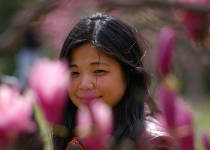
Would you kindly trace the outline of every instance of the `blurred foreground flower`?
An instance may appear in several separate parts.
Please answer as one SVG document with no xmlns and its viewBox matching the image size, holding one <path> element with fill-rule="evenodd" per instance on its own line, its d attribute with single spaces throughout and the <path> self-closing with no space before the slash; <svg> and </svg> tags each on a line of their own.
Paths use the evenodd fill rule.
<svg viewBox="0 0 210 150">
<path fill-rule="evenodd" d="M 164 86 L 161 86 L 158 90 L 158 100 L 160 108 L 160 110 L 162 113 L 160 116 L 160 120 L 162 120 L 166 128 L 172 136 L 176 139 L 178 144 L 179 144 L 180 150 L 194 150 L 194 130 L 193 126 L 192 115 L 189 109 L 183 101 L 179 98 L 178 97 L 176 91 L 173 90 L 168 87 Z"/>
<path fill-rule="evenodd" d="M 95 100 L 97 101 L 93 101 L 87 106 L 89 107 L 84 106 L 78 111 L 77 118 L 77 127 L 79 135 L 82 139 L 86 148 L 92 150 L 103 150 L 107 148 L 110 141 L 110 137 L 112 130 L 112 113 L 111 108 L 110 108 L 99 100 Z"/>
<path fill-rule="evenodd" d="M 180 20 L 183 24 L 186 29 L 188 36 L 193 40 L 197 41 L 201 41 L 205 39 L 208 35 L 208 29 L 209 23 L 208 14 L 202 14 L 202 13 L 189 10 L 185 9 L 181 9 L 176 12 L 178 12 L 178 16 Z M 194 4 L 202 6 L 205 6 L 209 4 L 208 0 L 179 0 L 177 1 L 182 2 Z"/>
<path fill-rule="evenodd" d="M 169 27 L 165 27 L 161 29 L 158 40 L 158 47 L 156 53 L 156 69 L 159 76 L 161 76 L 165 77 L 169 72 L 171 68 L 173 61 L 173 56 L 175 44 L 175 33 L 173 29 Z"/>
<path fill-rule="evenodd" d="M 45 59 L 40 59 L 34 66 L 29 77 L 29 84 L 32 89 L 33 89 L 37 96 L 38 101 L 43 111 L 47 121 L 51 123 L 55 124 L 60 122 L 62 118 L 62 112 L 66 103 L 67 97 L 67 89 L 69 85 L 69 75 L 68 68 L 66 64 L 60 61 L 53 61 Z"/>
<path fill-rule="evenodd" d="M 0 88 L 0 147 L 3 146 L 10 146 L 14 143 L 18 136 L 22 133 L 29 132 L 33 132 L 36 128 L 35 124 L 31 119 L 33 111 L 33 97 L 29 92 L 24 95 L 20 95 L 19 91 L 16 89 L 9 87 L 5 85 L 1 85 Z"/>
<path fill-rule="evenodd" d="M 203 133 L 201 139 L 202 137 L 202 142 L 203 146 L 205 149 L 206 150 L 210 150 L 210 140 L 207 134 L 205 133 Z"/>
</svg>

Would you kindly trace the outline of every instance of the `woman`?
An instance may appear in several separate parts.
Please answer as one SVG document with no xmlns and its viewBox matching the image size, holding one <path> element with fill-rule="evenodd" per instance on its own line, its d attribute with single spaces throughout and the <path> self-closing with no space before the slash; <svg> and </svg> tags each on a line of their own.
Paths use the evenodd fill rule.
<svg viewBox="0 0 210 150">
<path fill-rule="evenodd" d="M 66 149 L 67 143 L 75 136 L 73 130 L 75 127 L 75 118 L 77 109 L 80 107 L 83 98 L 87 98 L 89 97 L 96 98 L 101 100 L 112 108 L 114 113 L 114 127 L 112 135 L 117 143 L 121 143 L 124 139 L 129 139 L 136 142 L 140 135 L 144 135 L 145 109 L 145 102 L 151 101 L 148 91 L 148 87 L 149 79 L 142 62 L 142 59 L 144 55 L 144 46 L 143 39 L 136 40 L 135 31 L 129 26 L 118 19 L 110 16 L 99 13 L 97 13 L 81 19 L 75 26 L 69 34 L 64 43 L 60 56 L 61 59 L 66 59 L 69 63 L 72 81 L 69 90 L 69 99 L 68 104 L 65 110 L 63 124 L 70 132 L 69 136 L 64 138 L 54 135 L 54 143 L 55 149 L 63 150 Z"/>
</svg>

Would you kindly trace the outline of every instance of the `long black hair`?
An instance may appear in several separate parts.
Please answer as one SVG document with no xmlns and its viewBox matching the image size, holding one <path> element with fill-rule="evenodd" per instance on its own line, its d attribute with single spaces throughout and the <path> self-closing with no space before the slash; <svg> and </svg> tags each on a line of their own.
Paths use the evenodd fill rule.
<svg viewBox="0 0 210 150">
<path fill-rule="evenodd" d="M 142 58 L 144 54 L 144 42 L 139 43 L 139 39 L 135 38 L 135 31 L 128 25 L 124 23 L 120 20 L 112 16 L 106 15 L 99 13 L 97 13 L 86 17 L 80 20 L 71 31 L 65 41 L 62 50 L 60 54 L 60 59 L 65 59 L 69 61 L 72 50 L 79 46 L 85 43 L 90 43 L 98 49 L 115 58 L 121 65 L 125 76 L 127 81 L 127 87 L 124 95 L 120 102 L 113 108 L 114 116 L 114 127 L 112 135 L 117 143 L 118 143 L 125 139 L 130 139 L 135 141 L 141 132 L 143 126 L 144 118 L 144 100 L 149 98 L 148 89 L 148 83 L 149 79 L 142 62 Z M 75 119 L 77 108 L 69 99 L 64 114 L 64 119 L 62 125 L 66 127 L 70 132 L 69 136 L 65 137 L 60 137 L 54 134 L 54 149 L 65 150 L 67 144 L 74 135 L 73 129 L 75 128 Z"/>
</svg>

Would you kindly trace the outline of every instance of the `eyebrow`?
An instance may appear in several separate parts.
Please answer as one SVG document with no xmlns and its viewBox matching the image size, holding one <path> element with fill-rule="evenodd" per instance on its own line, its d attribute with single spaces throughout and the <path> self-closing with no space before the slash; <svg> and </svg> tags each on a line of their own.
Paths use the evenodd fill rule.
<svg viewBox="0 0 210 150">
<path fill-rule="evenodd" d="M 103 62 L 97 61 L 96 62 L 92 62 L 91 65 L 100 65 L 111 66 L 108 64 Z"/>
<path fill-rule="evenodd" d="M 94 66 L 95 65 L 100 65 L 111 66 L 108 64 L 103 62 L 95 61 L 96 62 L 92 62 L 89 64 Z M 79 66 L 75 64 L 70 64 L 70 66 L 69 64 L 70 68 L 75 68 L 73 67 L 77 68 Z"/>
<path fill-rule="evenodd" d="M 75 68 L 79 67 L 75 64 L 70 64 L 69 66 L 70 68 L 74 68 L 75 66 Z"/>
</svg>

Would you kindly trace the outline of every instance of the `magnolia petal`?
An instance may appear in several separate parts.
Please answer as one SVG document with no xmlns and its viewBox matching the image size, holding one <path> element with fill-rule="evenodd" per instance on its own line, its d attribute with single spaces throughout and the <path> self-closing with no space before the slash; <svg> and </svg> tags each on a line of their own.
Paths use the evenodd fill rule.
<svg viewBox="0 0 210 150">
<path fill-rule="evenodd" d="M 206 150 L 210 150 L 210 140 L 207 134 L 205 133 L 203 133 L 201 137 L 202 138 L 202 142 L 203 146 L 205 149 Z"/>
<path fill-rule="evenodd" d="M 31 73 L 29 77 L 29 84 L 31 89 L 36 93 L 37 99 L 43 111 L 46 118 L 50 123 L 55 124 L 60 122 L 62 118 L 62 113 L 64 109 L 65 105 L 67 101 L 67 89 L 70 83 L 70 76 L 69 74 L 67 65 L 63 62 L 59 61 L 54 61 L 46 59 L 40 59 L 33 67 Z"/>
<path fill-rule="evenodd" d="M 159 76 L 166 76 L 169 72 L 173 62 L 173 56 L 175 44 L 175 33 L 173 29 L 167 26 L 167 27 L 162 28 L 159 34 L 158 43 L 158 47 L 156 53 L 156 69 Z"/>
<path fill-rule="evenodd" d="M 28 94 L 22 95 L 21 95 L 17 89 L 14 89 L 5 85 L 1 85 L 0 88 L 0 145 L 5 145 L 3 146 L 11 145 L 17 138 L 21 133 L 29 132 L 33 132 L 36 128 L 35 124 L 32 120 L 33 108 L 33 97 L 28 96 Z"/>
</svg>

